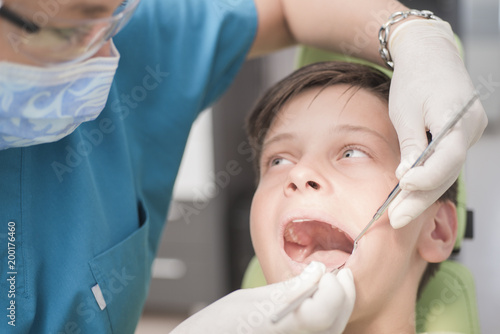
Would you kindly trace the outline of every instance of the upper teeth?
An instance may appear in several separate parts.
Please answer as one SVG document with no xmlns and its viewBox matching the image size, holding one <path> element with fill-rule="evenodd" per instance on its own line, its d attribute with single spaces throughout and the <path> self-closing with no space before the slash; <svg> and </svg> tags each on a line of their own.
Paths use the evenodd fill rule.
<svg viewBox="0 0 500 334">
<path fill-rule="evenodd" d="M 313 221 L 312 219 L 296 219 L 291 222 L 295 223 L 299 223 L 302 222 Z"/>
</svg>

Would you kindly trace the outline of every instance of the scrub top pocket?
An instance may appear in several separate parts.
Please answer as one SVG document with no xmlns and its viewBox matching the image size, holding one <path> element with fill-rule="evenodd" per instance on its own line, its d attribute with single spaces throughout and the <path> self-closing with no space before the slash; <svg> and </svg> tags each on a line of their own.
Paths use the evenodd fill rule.
<svg viewBox="0 0 500 334">
<path fill-rule="evenodd" d="M 111 332 L 121 334 L 134 333 L 135 327 L 140 318 L 142 307 L 146 299 L 150 277 L 151 259 L 148 250 L 149 220 L 145 216 L 141 218 L 140 227 L 127 238 L 111 248 L 92 259 L 89 263 L 97 285 L 91 288 L 101 311 L 107 313 L 111 327 Z"/>
</svg>

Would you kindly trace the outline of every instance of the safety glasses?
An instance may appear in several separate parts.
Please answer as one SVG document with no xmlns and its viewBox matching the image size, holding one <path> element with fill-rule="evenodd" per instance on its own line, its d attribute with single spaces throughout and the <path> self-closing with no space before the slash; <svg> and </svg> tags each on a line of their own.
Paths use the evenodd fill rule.
<svg viewBox="0 0 500 334">
<path fill-rule="evenodd" d="M 110 39 L 114 36 L 127 24 L 141 0 L 124 0 L 111 17 L 83 20 L 72 20 L 57 18 L 52 18 L 43 25 L 39 25 L 5 7 L 3 0 L 0 0 L 0 16 L 6 23 L 2 32 L 6 35 L 15 52 L 20 52 L 38 63 L 45 65 L 51 65 L 81 61 L 91 57 Z M 33 18 L 37 17 L 35 12 Z"/>
</svg>

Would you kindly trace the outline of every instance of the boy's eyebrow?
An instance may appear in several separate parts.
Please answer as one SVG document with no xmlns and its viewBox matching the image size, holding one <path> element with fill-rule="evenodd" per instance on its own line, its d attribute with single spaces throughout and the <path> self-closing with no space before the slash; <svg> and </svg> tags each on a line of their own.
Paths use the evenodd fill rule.
<svg viewBox="0 0 500 334">
<path fill-rule="evenodd" d="M 367 133 L 371 135 L 375 136 L 387 143 L 389 143 L 387 139 L 383 135 L 376 131 L 368 127 L 356 125 L 344 124 L 333 126 L 330 133 L 347 132 L 360 132 Z M 295 135 L 291 133 L 281 133 L 274 136 L 264 142 L 262 146 L 262 152 L 270 145 L 277 142 L 287 140 L 292 140 L 297 139 Z"/>
<path fill-rule="evenodd" d="M 285 140 L 292 140 L 296 138 L 296 136 L 291 133 L 281 133 L 277 135 L 272 137 L 264 142 L 262 146 L 262 151 L 264 151 L 269 145 L 274 143 L 277 142 Z"/>
<path fill-rule="evenodd" d="M 338 132 L 361 132 L 368 133 L 377 137 L 387 143 L 389 143 L 387 139 L 387 138 L 380 133 L 368 127 L 356 125 L 344 124 L 333 127 L 331 132 L 335 133 Z"/>
</svg>

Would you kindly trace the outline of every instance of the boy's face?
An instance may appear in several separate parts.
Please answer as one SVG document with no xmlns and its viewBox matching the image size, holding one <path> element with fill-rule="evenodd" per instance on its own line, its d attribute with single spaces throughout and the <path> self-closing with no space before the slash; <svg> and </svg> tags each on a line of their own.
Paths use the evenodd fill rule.
<svg viewBox="0 0 500 334">
<path fill-rule="evenodd" d="M 358 90 L 354 95 L 347 85 L 330 86 L 320 92 L 319 88 L 312 89 L 301 94 L 288 102 L 281 111 L 265 138 L 260 163 L 260 181 L 253 200 L 250 219 L 253 244 L 268 282 L 272 283 L 287 279 L 298 274 L 313 260 L 322 262 L 331 270 L 347 261 L 346 267 L 351 268 L 355 279 L 357 294 L 357 302 L 366 298 L 382 297 L 410 271 L 415 269 L 409 265 L 418 258 L 416 245 L 421 224 L 413 223 L 399 230 L 393 230 L 385 213 L 362 238 L 354 255 L 350 257 L 352 242 L 366 225 L 397 183 L 394 172 L 400 161 L 400 153 L 397 135 L 389 118 L 387 103 L 364 89 Z"/>
</svg>

